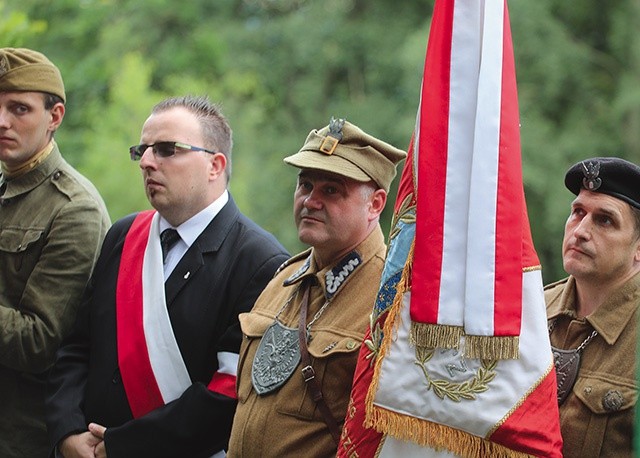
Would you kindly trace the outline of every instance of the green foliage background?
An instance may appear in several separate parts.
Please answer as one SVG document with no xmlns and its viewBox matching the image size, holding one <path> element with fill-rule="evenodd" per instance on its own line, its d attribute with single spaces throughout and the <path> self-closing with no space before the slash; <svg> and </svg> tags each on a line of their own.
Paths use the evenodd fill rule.
<svg viewBox="0 0 640 458">
<path fill-rule="evenodd" d="M 65 156 L 98 186 L 114 219 L 149 206 L 143 194 L 138 165 L 128 160 L 127 147 L 139 141 L 140 129 L 152 106 L 165 96 L 203 93 L 220 102 L 233 128 L 235 141 L 231 192 L 244 212 L 277 236 L 291 252 L 300 251 L 290 211 L 296 170 L 283 164 L 282 158 L 297 151 L 310 129 L 325 126 L 331 115 L 344 117 L 377 136 L 406 150 L 414 125 L 433 0 L 192 0 L 184 3 L 171 0 L 0 0 L 0 46 L 26 46 L 45 52 L 62 70 L 68 94 L 67 114 L 56 138 Z M 636 32 L 640 19 L 640 3 L 636 0 L 581 0 L 509 0 L 518 81 L 525 188 L 534 240 L 547 282 L 561 278 L 560 245 L 571 196 L 563 185 L 564 172 L 571 164 L 591 156 L 618 155 L 640 163 L 640 36 Z M 383 218 L 383 228 L 388 231 L 392 204 Z"/>
</svg>

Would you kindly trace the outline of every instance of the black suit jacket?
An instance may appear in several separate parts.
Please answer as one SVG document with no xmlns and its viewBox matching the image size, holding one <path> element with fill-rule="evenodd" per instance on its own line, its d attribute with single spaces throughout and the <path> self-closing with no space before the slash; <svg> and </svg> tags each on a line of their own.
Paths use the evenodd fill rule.
<svg viewBox="0 0 640 458">
<path fill-rule="evenodd" d="M 54 445 L 69 434 L 85 431 L 90 421 L 107 427 L 105 441 L 108 457 L 191 457 L 208 456 L 226 447 L 236 404 L 235 399 L 209 391 L 207 385 L 218 368 L 217 352 L 224 351 L 238 353 L 242 336 L 238 321 L 238 314 L 249 310 L 280 264 L 288 258 L 286 251 L 275 238 L 244 216 L 231 199 L 187 251 L 165 283 L 167 305 L 175 337 L 193 383 L 179 398 L 137 419 L 133 419 L 120 376 L 116 344 L 115 290 L 124 239 L 135 217 L 131 215 L 115 223 L 108 232 L 81 307 L 74 333 L 64 342 L 57 354 L 57 360 L 50 373 L 47 396 L 47 421 L 50 439 Z"/>
</svg>

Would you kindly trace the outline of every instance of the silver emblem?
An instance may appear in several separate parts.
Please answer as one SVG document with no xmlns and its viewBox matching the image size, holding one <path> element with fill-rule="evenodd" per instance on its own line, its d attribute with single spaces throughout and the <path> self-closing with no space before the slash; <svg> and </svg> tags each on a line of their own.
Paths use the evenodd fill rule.
<svg viewBox="0 0 640 458">
<path fill-rule="evenodd" d="M 622 406 L 624 402 L 624 399 L 620 391 L 616 390 L 609 390 L 603 397 L 602 403 L 605 410 L 612 412 L 618 411 Z"/>
<path fill-rule="evenodd" d="M 260 395 L 275 391 L 288 380 L 298 365 L 301 358 L 298 337 L 298 329 L 286 327 L 277 320 L 266 330 L 259 344 L 252 366 L 252 382 L 255 390 Z"/>
<path fill-rule="evenodd" d="M 582 165 L 584 177 L 582 183 L 584 188 L 590 191 L 596 191 L 601 186 L 602 182 L 601 178 L 598 177 L 600 167 L 600 163 L 596 161 L 597 162 L 582 162 Z"/>
</svg>

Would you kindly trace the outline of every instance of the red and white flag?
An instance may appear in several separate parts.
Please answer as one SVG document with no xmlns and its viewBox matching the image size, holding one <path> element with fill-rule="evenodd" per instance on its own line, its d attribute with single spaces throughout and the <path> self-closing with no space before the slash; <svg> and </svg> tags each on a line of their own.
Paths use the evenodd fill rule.
<svg viewBox="0 0 640 458">
<path fill-rule="evenodd" d="M 467 457 L 562 456 L 554 367 L 548 335 L 540 265 L 532 243 L 523 189 L 515 67 L 506 0 L 436 0 L 429 39 L 415 132 L 396 201 L 390 247 L 367 340 L 363 344 L 338 456 L 463 456 Z"/>
</svg>

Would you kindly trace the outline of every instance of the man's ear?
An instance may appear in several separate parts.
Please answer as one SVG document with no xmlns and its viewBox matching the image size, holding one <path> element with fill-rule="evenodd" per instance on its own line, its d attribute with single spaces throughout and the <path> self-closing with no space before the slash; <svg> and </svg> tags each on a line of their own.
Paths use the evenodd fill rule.
<svg viewBox="0 0 640 458">
<path fill-rule="evenodd" d="M 226 169 L 227 159 L 225 155 L 221 153 L 210 154 L 206 153 L 211 156 L 210 161 L 211 165 L 210 174 L 210 179 L 214 180 L 221 176 L 220 175 L 224 174 Z"/>
<path fill-rule="evenodd" d="M 65 105 L 61 103 L 57 103 L 49 110 L 51 114 L 51 120 L 49 126 L 49 131 L 54 132 L 58 129 L 63 119 L 65 112 Z"/>
<path fill-rule="evenodd" d="M 376 189 L 372 194 L 370 198 L 370 207 L 369 212 L 372 220 L 380 216 L 385 206 L 387 199 L 387 193 L 382 189 Z"/>
</svg>

